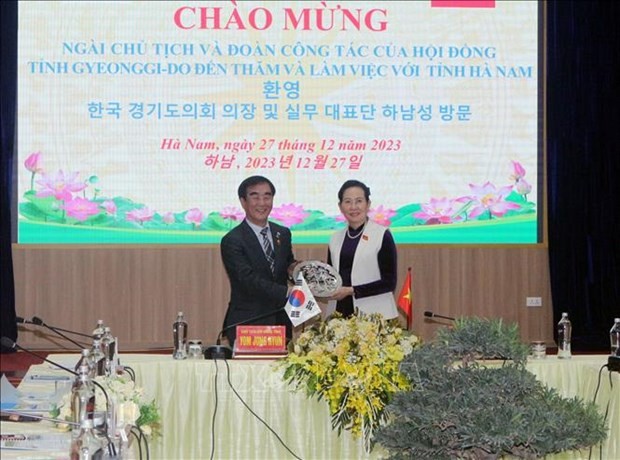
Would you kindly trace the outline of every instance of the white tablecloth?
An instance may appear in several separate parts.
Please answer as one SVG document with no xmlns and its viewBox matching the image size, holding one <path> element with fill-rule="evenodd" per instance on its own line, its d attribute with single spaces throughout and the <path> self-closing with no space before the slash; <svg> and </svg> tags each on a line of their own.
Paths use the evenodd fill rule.
<svg viewBox="0 0 620 460">
<path fill-rule="evenodd" d="M 326 402 L 308 398 L 301 392 L 294 392 L 283 381 L 281 371 L 276 368 L 273 361 L 232 360 L 227 362 L 198 360 L 175 361 L 170 356 L 124 354 L 121 361 L 135 370 L 138 384 L 159 403 L 162 415 L 162 437 L 150 442 L 152 459 L 209 459 L 212 448 L 216 459 L 273 459 L 295 458 L 286 448 L 302 459 L 340 459 L 381 458 L 386 452 L 376 448 L 370 455 L 364 452 L 361 441 L 344 432 L 339 436 L 332 430 Z M 565 397 L 578 396 L 587 401 L 592 401 L 597 388 L 596 402 L 602 413 L 607 409 L 610 434 L 603 446 L 595 446 L 591 451 L 569 452 L 547 457 L 554 459 L 593 459 L 620 460 L 620 374 L 603 370 L 599 383 L 599 370 L 607 361 L 607 355 L 575 356 L 570 360 L 559 360 L 554 356 L 528 362 L 527 368 L 543 382 L 556 389 Z M 68 364 L 77 358 L 63 355 L 49 357 Z M 30 372 L 52 371 L 46 364 L 32 367 Z M 15 429 L 14 424 L 2 423 L 2 433 Z M 47 424 L 36 424 L 33 430 L 49 428 Z"/>
</svg>

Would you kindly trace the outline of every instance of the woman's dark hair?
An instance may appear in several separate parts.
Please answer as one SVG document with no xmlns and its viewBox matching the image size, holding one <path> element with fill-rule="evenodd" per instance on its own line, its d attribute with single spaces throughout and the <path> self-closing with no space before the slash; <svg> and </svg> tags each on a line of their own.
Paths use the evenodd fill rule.
<svg viewBox="0 0 620 460">
<path fill-rule="evenodd" d="M 256 176 L 251 176 L 242 181 L 238 188 L 238 198 L 247 198 L 247 188 L 263 183 L 267 183 L 270 187 L 273 196 L 275 196 L 276 190 L 274 184 L 270 180 L 263 176 L 255 175 Z"/>
<path fill-rule="evenodd" d="M 369 201 L 370 193 L 370 188 L 360 181 L 358 180 L 347 180 L 341 187 L 339 191 L 338 190 L 338 195 L 339 203 L 342 203 L 343 195 L 346 190 L 353 187 L 358 187 L 362 189 L 364 193 L 366 201 Z"/>
</svg>

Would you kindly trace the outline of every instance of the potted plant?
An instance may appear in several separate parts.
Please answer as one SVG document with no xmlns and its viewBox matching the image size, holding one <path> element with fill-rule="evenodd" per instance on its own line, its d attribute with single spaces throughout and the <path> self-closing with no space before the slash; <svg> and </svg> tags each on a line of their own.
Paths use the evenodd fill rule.
<svg viewBox="0 0 620 460">
<path fill-rule="evenodd" d="M 401 363 L 401 370 L 411 382 L 411 388 L 397 393 L 387 408 L 390 415 L 389 422 L 375 431 L 374 441 L 386 448 L 392 458 L 433 458 L 492 459 L 508 456 L 531 459 L 566 450 L 579 449 L 597 444 L 605 439 L 606 433 L 603 419 L 593 403 L 587 403 L 577 398 L 569 399 L 563 398 L 554 390 L 543 385 L 525 367 L 527 347 L 519 342 L 517 326 L 507 326 L 499 320 L 488 320 L 477 318 L 467 318 L 456 321 L 454 328 L 441 330 L 435 340 L 415 348 Z M 484 359 L 502 359 L 502 364 L 490 365 Z"/>
</svg>

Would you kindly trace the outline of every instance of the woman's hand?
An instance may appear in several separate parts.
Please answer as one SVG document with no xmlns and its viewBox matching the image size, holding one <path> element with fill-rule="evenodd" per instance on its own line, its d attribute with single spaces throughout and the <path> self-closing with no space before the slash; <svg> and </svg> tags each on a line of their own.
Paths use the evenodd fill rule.
<svg viewBox="0 0 620 460">
<path fill-rule="evenodd" d="M 328 300 L 334 300 L 339 301 L 349 296 L 350 296 L 354 295 L 354 291 L 353 287 L 349 286 L 341 286 L 330 298 L 329 296 Z"/>
</svg>

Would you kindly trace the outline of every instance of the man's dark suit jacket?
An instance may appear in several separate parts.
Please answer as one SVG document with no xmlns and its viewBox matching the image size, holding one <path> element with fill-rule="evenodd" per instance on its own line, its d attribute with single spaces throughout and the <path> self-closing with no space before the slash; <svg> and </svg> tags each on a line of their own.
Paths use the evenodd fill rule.
<svg viewBox="0 0 620 460">
<path fill-rule="evenodd" d="M 272 235 L 275 254 L 275 274 L 272 273 L 261 244 L 254 231 L 245 220 L 222 238 L 220 247 L 222 259 L 231 285 L 231 296 L 224 323 L 225 327 L 274 311 L 285 306 L 287 291 L 288 267 L 294 260 L 291 241 L 291 234 L 288 228 L 269 222 Z M 281 312 L 256 321 L 250 324 L 273 325 L 287 325 L 287 338 L 291 336 L 291 324 L 285 312 Z M 235 340 L 236 328 L 232 327 L 225 332 L 231 344 Z"/>
</svg>

